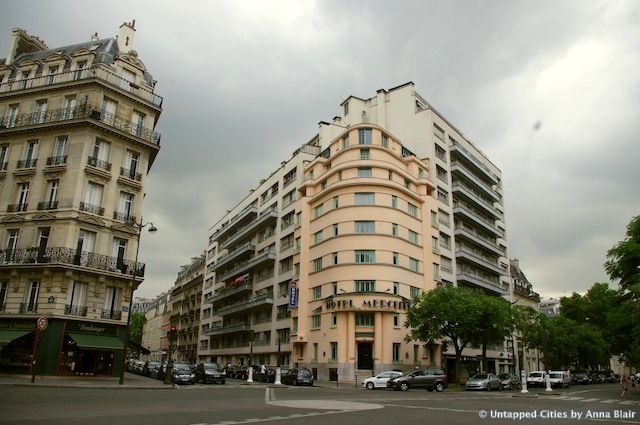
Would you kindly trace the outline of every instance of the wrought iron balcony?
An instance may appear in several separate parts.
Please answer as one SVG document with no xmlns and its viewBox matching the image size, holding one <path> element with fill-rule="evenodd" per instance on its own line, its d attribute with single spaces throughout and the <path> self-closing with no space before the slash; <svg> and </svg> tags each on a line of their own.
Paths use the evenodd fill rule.
<svg viewBox="0 0 640 425">
<path fill-rule="evenodd" d="M 87 307 L 85 306 L 71 305 L 65 305 L 65 310 L 64 314 L 66 315 L 79 316 L 83 316 L 83 317 L 87 315 Z"/>
<path fill-rule="evenodd" d="M 150 90 L 123 78 L 122 77 L 100 65 L 97 65 L 86 69 L 60 72 L 59 73 L 43 75 L 27 79 L 7 81 L 7 82 L 0 84 L 0 93 L 9 93 L 27 89 L 50 86 L 60 84 L 66 84 L 75 81 L 84 81 L 94 79 L 104 82 L 110 85 L 127 91 L 136 96 L 157 106 L 161 106 L 163 98 Z"/>
<path fill-rule="evenodd" d="M 102 319 L 121 320 L 121 311 L 112 310 L 106 309 L 102 309 L 101 317 Z"/>
<path fill-rule="evenodd" d="M 19 313 L 37 313 L 37 307 L 38 307 L 37 303 L 20 303 L 19 309 Z"/>
<path fill-rule="evenodd" d="M 0 268 L 5 265 L 28 264 L 62 264 L 78 266 L 132 275 L 139 277 L 144 277 L 145 271 L 145 264 L 123 259 L 64 247 L 54 247 L 50 248 L 32 248 L 9 250 L 0 250 Z"/>
<path fill-rule="evenodd" d="M 31 168 L 35 168 L 37 163 L 37 159 L 27 159 L 25 160 L 21 160 L 17 162 L 17 167 L 18 169 Z"/>
<path fill-rule="evenodd" d="M 216 315 L 222 316 L 231 314 L 261 306 L 268 305 L 273 305 L 273 296 L 267 294 L 237 303 L 226 306 L 221 308 L 217 310 Z"/>
<path fill-rule="evenodd" d="M 66 165 L 67 159 L 67 155 L 62 155 L 64 156 L 56 156 L 48 157 L 46 163 L 47 166 L 55 166 Z"/>
<path fill-rule="evenodd" d="M 88 212 L 102 216 L 104 213 L 104 208 L 99 206 L 89 204 L 82 202 L 80 202 L 79 209 L 82 211 L 84 211 Z"/>
<path fill-rule="evenodd" d="M 98 159 L 97 157 L 89 156 L 87 160 L 87 164 L 94 167 L 105 170 L 106 171 L 110 171 L 111 169 L 112 164 L 106 161 Z"/>
<path fill-rule="evenodd" d="M 54 109 L 43 112 L 35 112 L 20 114 L 12 116 L 5 116 L 0 119 L 0 132 L 8 131 L 6 129 L 17 129 L 35 125 L 53 123 L 58 123 L 66 121 L 82 119 L 89 119 L 98 121 L 114 129 L 119 130 L 156 145 L 160 145 L 160 134 L 150 129 L 143 127 L 139 124 L 119 117 L 115 114 L 107 112 L 97 107 L 90 105 L 85 104 L 74 107 Z"/>
<path fill-rule="evenodd" d="M 27 203 L 24 203 L 20 204 L 11 204 L 7 206 L 7 212 L 22 212 L 27 211 L 28 205 Z"/>
<path fill-rule="evenodd" d="M 113 215 L 113 219 L 129 223 L 134 222 L 136 222 L 136 217 L 131 215 L 127 213 L 118 212 L 114 211 Z"/>
<path fill-rule="evenodd" d="M 57 209 L 58 207 L 58 201 L 44 201 L 38 203 L 37 208 L 39 210 L 50 210 Z"/>
<path fill-rule="evenodd" d="M 123 167 L 121 167 L 120 172 L 120 176 L 122 176 L 127 178 L 131 180 L 140 181 L 142 180 L 142 174 L 137 172 L 134 170 L 127 169 Z"/>
</svg>

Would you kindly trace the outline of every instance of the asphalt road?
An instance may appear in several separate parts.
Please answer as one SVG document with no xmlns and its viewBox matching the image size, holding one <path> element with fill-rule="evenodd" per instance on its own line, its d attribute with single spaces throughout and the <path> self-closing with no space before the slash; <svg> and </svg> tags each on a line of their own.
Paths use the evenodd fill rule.
<svg viewBox="0 0 640 425">
<path fill-rule="evenodd" d="M 129 424 L 226 425 L 259 423 L 283 425 L 348 424 L 358 425 L 407 423 L 414 424 L 492 424 L 535 423 L 568 424 L 589 423 L 640 424 L 640 389 L 634 387 L 630 399 L 621 400 L 619 385 L 611 384 L 572 387 L 561 391 L 562 395 L 538 395 L 539 389 L 531 392 L 535 397 L 519 397 L 519 392 L 469 392 L 449 390 L 442 393 L 414 390 L 399 392 L 383 390 L 370 391 L 352 388 L 287 387 L 272 389 L 262 386 L 251 386 L 230 382 L 224 385 L 204 385 L 186 386 L 176 390 L 92 389 L 0 386 L 0 424 L 56 424 L 125 425 Z"/>
</svg>

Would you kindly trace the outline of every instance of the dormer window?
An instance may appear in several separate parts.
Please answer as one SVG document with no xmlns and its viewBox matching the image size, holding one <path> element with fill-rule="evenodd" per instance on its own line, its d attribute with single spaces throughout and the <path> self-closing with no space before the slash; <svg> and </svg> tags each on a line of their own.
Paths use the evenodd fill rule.
<svg viewBox="0 0 640 425">
<path fill-rule="evenodd" d="M 347 116 L 349 112 L 349 106 L 348 102 L 343 105 L 344 109 L 344 116 Z"/>
</svg>

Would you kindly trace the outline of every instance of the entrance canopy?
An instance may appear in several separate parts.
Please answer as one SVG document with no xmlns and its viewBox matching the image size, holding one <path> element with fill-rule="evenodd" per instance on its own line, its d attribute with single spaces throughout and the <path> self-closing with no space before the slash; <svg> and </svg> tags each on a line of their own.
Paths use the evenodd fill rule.
<svg viewBox="0 0 640 425">
<path fill-rule="evenodd" d="M 77 346 L 84 349 L 101 350 L 123 350 L 124 346 L 123 342 L 115 336 L 95 335 L 73 333 L 69 332 L 68 335 L 76 342 Z"/>
<path fill-rule="evenodd" d="M 32 332 L 32 330 L 22 330 L 8 329 L 0 330 L 0 346 L 6 345 L 14 340 Z"/>
</svg>

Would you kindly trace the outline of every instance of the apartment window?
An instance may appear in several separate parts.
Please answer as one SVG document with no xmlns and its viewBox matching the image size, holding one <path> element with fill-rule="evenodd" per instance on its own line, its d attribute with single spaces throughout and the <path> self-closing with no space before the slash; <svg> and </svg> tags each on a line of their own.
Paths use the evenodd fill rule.
<svg viewBox="0 0 640 425">
<path fill-rule="evenodd" d="M 95 164 L 96 160 L 107 162 L 109 158 L 110 146 L 111 145 L 107 142 L 96 138 L 92 154 L 92 158 Z"/>
<path fill-rule="evenodd" d="M 413 299 L 420 296 L 420 289 L 412 286 L 410 289 L 410 298 Z"/>
<path fill-rule="evenodd" d="M 369 160 L 370 158 L 370 149 L 366 148 L 367 149 L 362 148 L 364 149 L 360 149 L 360 159 L 363 160 Z"/>
<path fill-rule="evenodd" d="M 334 361 L 333 362 L 337 361 L 338 357 L 338 342 L 330 342 L 330 349 L 331 347 L 330 354 L 330 361 Z"/>
<path fill-rule="evenodd" d="M 441 270 L 446 272 L 451 273 L 452 271 L 452 260 L 449 258 L 443 256 L 442 258 L 441 256 Z"/>
<path fill-rule="evenodd" d="M 17 205 L 17 211 L 25 211 L 27 207 L 28 196 L 29 192 L 29 183 L 25 182 L 18 185 L 18 192 L 16 201 Z"/>
<path fill-rule="evenodd" d="M 51 164 L 46 165 L 57 165 L 64 164 L 66 159 L 65 156 L 66 154 L 67 136 L 58 136 L 55 141 L 54 146 L 53 156 L 51 160 Z"/>
<path fill-rule="evenodd" d="M 448 204 L 448 193 L 444 190 L 440 188 L 438 188 L 437 191 L 437 196 L 438 200 L 446 204 Z"/>
<path fill-rule="evenodd" d="M 333 265 L 337 265 L 338 263 L 338 254 L 337 252 L 333 252 L 332 255 L 332 263 Z"/>
<path fill-rule="evenodd" d="M 323 213 L 323 204 L 320 204 L 314 208 L 314 218 L 316 218 L 320 217 Z"/>
<path fill-rule="evenodd" d="M 393 282 L 393 294 L 395 295 L 399 295 L 400 291 L 400 284 L 397 282 Z"/>
<path fill-rule="evenodd" d="M 375 292 L 375 280 L 356 280 L 355 283 L 355 292 Z"/>
<path fill-rule="evenodd" d="M 12 229 L 7 231 L 7 242 L 6 249 L 10 252 L 16 250 L 18 245 L 19 234 L 19 230 L 15 229 Z"/>
<path fill-rule="evenodd" d="M 437 144 L 435 144 L 435 153 L 438 158 L 445 162 L 447 162 L 446 155 L 446 150 L 439 145 Z"/>
<path fill-rule="evenodd" d="M 393 343 L 392 346 L 392 361 L 398 363 L 396 362 L 400 362 L 400 350 L 401 344 L 399 343 Z"/>
<path fill-rule="evenodd" d="M 410 189 L 410 182 L 409 180 L 405 178 L 404 181 L 404 187 Z"/>
<path fill-rule="evenodd" d="M 399 253 L 395 252 L 393 252 L 392 255 L 392 264 L 394 265 L 398 265 L 399 263 Z"/>
<path fill-rule="evenodd" d="M 436 174 L 438 178 L 439 179 L 444 182 L 446 183 L 448 182 L 448 178 L 447 171 L 443 168 L 438 165 L 436 165 Z"/>
<path fill-rule="evenodd" d="M 368 177 L 372 177 L 372 168 L 370 167 L 359 167 L 358 170 L 358 177 L 364 178 Z"/>
<path fill-rule="evenodd" d="M 375 233 L 375 221 L 356 221 L 355 224 L 355 233 L 364 234 L 371 234 Z"/>
<path fill-rule="evenodd" d="M 439 264 L 433 263 L 433 279 L 435 280 L 439 280 L 440 278 L 439 268 Z"/>
<path fill-rule="evenodd" d="M 124 265 L 124 261 L 126 254 L 128 242 L 126 239 L 118 238 L 114 238 L 113 247 L 113 256 L 117 258 L 116 266 L 118 270 L 124 271 L 125 266 Z"/>
<path fill-rule="evenodd" d="M 383 148 L 388 148 L 388 136 L 385 134 L 383 134 L 382 137 L 382 141 L 381 143 Z"/>
<path fill-rule="evenodd" d="M 451 249 L 451 237 L 448 235 L 442 232 L 439 233 L 440 238 L 439 245 L 444 248 L 447 249 Z"/>
<path fill-rule="evenodd" d="M 419 272 L 419 262 L 418 260 L 414 258 L 410 258 L 409 261 L 409 269 L 415 272 Z"/>
<path fill-rule="evenodd" d="M 327 181 L 325 180 L 324 179 L 321 183 L 321 190 L 325 190 L 327 187 Z"/>
<path fill-rule="evenodd" d="M 354 203 L 358 206 L 365 205 L 374 205 L 375 203 L 375 194 L 373 193 L 365 193 L 361 192 L 359 193 L 355 193 Z"/>
<path fill-rule="evenodd" d="M 360 326 L 373 327 L 375 323 L 375 318 L 374 313 L 358 313 L 357 311 L 355 318 L 356 322 L 356 326 Z"/>
<path fill-rule="evenodd" d="M 9 144 L 4 144 L 0 145 L 0 171 L 5 171 L 7 168 L 9 154 L 8 156 L 9 147 Z"/>
<path fill-rule="evenodd" d="M 36 103 L 36 108 L 32 116 L 31 121 L 33 123 L 44 123 L 46 114 L 47 106 L 47 100 L 38 100 Z"/>
<path fill-rule="evenodd" d="M 92 182 L 88 182 L 85 194 L 84 203 L 92 207 L 100 207 L 102 202 L 103 186 L 99 184 Z"/>
<path fill-rule="evenodd" d="M 317 286 L 312 288 L 312 299 L 315 300 L 322 298 L 322 288 L 321 286 Z"/>
<path fill-rule="evenodd" d="M 24 156 L 24 164 L 25 162 L 24 168 L 35 167 L 37 158 L 38 148 L 38 140 L 30 140 L 26 142 Z"/>
<path fill-rule="evenodd" d="M 85 73 L 85 69 L 87 68 L 87 62 L 85 61 L 80 61 L 76 63 L 76 65 L 74 75 L 74 79 L 79 79 L 83 78 Z"/>
<path fill-rule="evenodd" d="M 144 129 L 144 126 L 145 114 L 142 113 L 134 110 L 133 113 L 132 119 L 133 123 L 132 134 L 136 135 L 137 136 L 141 136 Z"/>
<path fill-rule="evenodd" d="M 312 268 L 314 272 L 320 271 L 322 268 L 322 257 L 318 258 L 313 260 L 313 266 Z"/>
<path fill-rule="evenodd" d="M 112 125 L 115 123 L 115 119 L 117 108 L 117 102 L 114 101 L 105 97 L 102 104 L 102 120 L 107 123 Z"/>
<path fill-rule="evenodd" d="M 368 145 L 372 144 L 372 129 L 359 129 L 358 132 L 359 140 L 359 144 L 362 145 Z"/>
<path fill-rule="evenodd" d="M 342 179 L 342 171 L 338 171 L 337 175 L 338 181 L 341 181 Z"/>
<path fill-rule="evenodd" d="M 437 213 L 434 211 L 432 211 L 430 212 L 431 216 L 431 222 L 432 226 L 438 227 L 437 226 Z"/>
<path fill-rule="evenodd" d="M 4 311 L 6 303 L 6 298 L 8 290 L 8 282 L 0 282 L 0 311 Z"/>
<path fill-rule="evenodd" d="M 398 314 L 394 314 L 393 321 L 393 326 L 395 327 L 399 327 L 400 325 L 400 315 Z"/>
<path fill-rule="evenodd" d="M 313 329 L 317 329 L 321 328 L 321 315 L 314 315 L 311 317 L 312 321 L 311 328 Z"/>
<path fill-rule="evenodd" d="M 332 293 L 333 295 L 337 295 L 338 291 L 338 286 L 337 282 L 332 282 Z"/>
<path fill-rule="evenodd" d="M 332 226 L 333 230 L 333 236 L 338 236 L 339 234 L 339 225 L 337 224 L 335 224 Z"/>
<path fill-rule="evenodd" d="M 44 255 L 46 249 L 48 245 L 48 241 L 50 233 L 50 229 L 51 228 L 48 227 L 44 228 L 40 228 L 39 227 L 37 236 L 38 246 L 38 255 Z"/>
<path fill-rule="evenodd" d="M 336 325 L 337 327 L 337 313 L 332 313 L 331 316 L 331 326 L 335 327 Z"/>
<path fill-rule="evenodd" d="M 418 170 L 418 178 L 422 179 L 425 178 L 425 173 L 424 169 L 420 168 Z"/>
<path fill-rule="evenodd" d="M 84 230 L 80 230 L 77 245 L 77 252 L 79 253 L 83 251 L 90 253 L 94 251 L 95 241 L 96 237 L 96 233 Z"/>
<path fill-rule="evenodd" d="M 375 250 L 356 250 L 355 253 L 355 262 L 358 263 L 375 263 Z"/>
<path fill-rule="evenodd" d="M 9 105 L 7 114 L 6 115 L 6 119 L 7 127 L 10 128 L 15 126 L 16 124 L 16 120 L 18 113 L 19 105 L 17 104 L 11 104 L 13 105 Z"/>
<path fill-rule="evenodd" d="M 36 281 L 32 281 L 29 285 L 26 295 L 26 312 L 36 312 L 37 310 L 38 299 L 40 286 L 40 282 Z"/>
<path fill-rule="evenodd" d="M 414 357 L 414 361 L 416 364 L 419 360 L 419 345 L 415 345 L 414 343 L 413 350 Z"/>
<path fill-rule="evenodd" d="M 392 235 L 394 236 L 398 236 L 398 224 L 396 223 L 392 223 Z"/>
<path fill-rule="evenodd" d="M 323 238 L 323 231 L 321 230 L 313 234 L 314 244 L 317 244 L 321 242 Z"/>
<path fill-rule="evenodd" d="M 65 99 L 63 110 L 63 118 L 66 119 L 70 119 L 74 117 L 76 104 L 76 99 L 75 95 L 73 96 L 66 96 Z"/>
<path fill-rule="evenodd" d="M 313 355 L 312 360 L 313 362 L 317 362 L 318 358 L 318 343 L 313 343 Z"/>
<path fill-rule="evenodd" d="M 416 205 L 412 204 L 413 203 L 408 203 L 408 213 L 413 216 L 416 217 L 417 215 L 417 209 Z"/>
<path fill-rule="evenodd" d="M 133 180 L 140 180 L 138 173 L 140 158 L 140 154 L 129 150 L 127 150 L 127 156 L 125 164 L 126 169 L 122 170 L 124 175 L 129 178 Z"/>
<path fill-rule="evenodd" d="M 336 196 L 332 198 L 332 202 L 333 206 L 334 209 L 339 207 L 339 198 L 340 197 Z"/>
<path fill-rule="evenodd" d="M 120 301 L 120 295 L 121 289 L 117 287 L 109 286 L 108 285 L 107 289 L 104 307 L 104 311 L 103 318 L 115 319 L 119 319 L 120 307 L 119 303 Z"/>
<path fill-rule="evenodd" d="M 68 311 L 71 310 L 72 314 L 79 315 L 83 314 L 75 314 L 80 312 L 79 311 L 75 311 L 74 307 L 84 307 L 86 299 L 87 291 L 87 283 L 76 282 L 74 281 L 70 286 L 68 293 L 67 304 L 69 308 Z"/>
<path fill-rule="evenodd" d="M 343 149 L 349 147 L 349 137 L 350 136 L 346 135 L 342 138 L 343 148 Z"/>
<path fill-rule="evenodd" d="M 133 205 L 134 195 L 130 193 L 126 192 L 120 192 L 120 211 L 122 214 L 122 219 L 126 221 L 132 219 L 133 211 Z"/>
<path fill-rule="evenodd" d="M 408 238 L 409 242 L 416 244 L 418 244 L 418 233 L 409 229 L 408 232 Z"/>
<path fill-rule="evenodd" d="M 388 172 L 388 180 L 392 181 L 393 179 L 393 173 L 390 169 Z"/>
<path fill-rule="evenodd" d="M 398 208 L 398 200 L 397 196 L 393 195 L 392 194 L 391 201 L 391 207 L 394 208 Z"/>
</svg>

